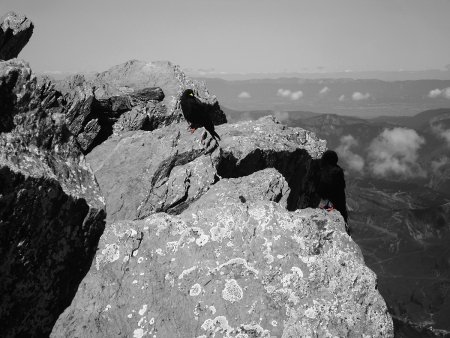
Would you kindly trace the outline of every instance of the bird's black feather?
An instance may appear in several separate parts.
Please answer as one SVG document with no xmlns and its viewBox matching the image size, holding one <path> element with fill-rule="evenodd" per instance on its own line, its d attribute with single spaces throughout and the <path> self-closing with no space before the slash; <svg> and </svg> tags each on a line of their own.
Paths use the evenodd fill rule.
<svg viewBox="0 0 450 338">
<path fill-rule="evenodd" d="M 220 140 L 219 135 L 215 131 L 214 125 L 209 112 L 210 112 L 212 106 L 202 102 L 196 97 L 194 95 L 192 89 L 188 89 L 183 92 L 180 101 L 183 115 L 188 123 L 189 123 L 190 127 L 195 129 L 198 128 L 203 127 L 210 133 L 213 138 Z"/>
</svg>

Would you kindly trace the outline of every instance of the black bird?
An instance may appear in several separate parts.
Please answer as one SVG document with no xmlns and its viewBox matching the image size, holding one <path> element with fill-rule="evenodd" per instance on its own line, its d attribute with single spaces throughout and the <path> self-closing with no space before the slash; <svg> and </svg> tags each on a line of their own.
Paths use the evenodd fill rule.
<svg viewBox="0 0 450 338">
<path fill-rule="evenodd" d="M 208 131 L 215 140 L 220 140 L 220 136 L 216 132 L 211 117 L 209 113 L 211 106 L 207 104 L 202 102 L 196 97 L 195 97 L 192 89 L 186 89 L 183 93 L 180 100 L 181 104 L 182 111 L 185 118 L 189 125 L 189 129 L 193 132 L 198 128 L 203 127 Z"/>
<path fill-rule="evenodd" d="M 345 189 L 346 187 L 343 169 L 337 164 L 338 160 L 338 156 L 336 152 L 331 150 L 328 150 L 324 152 L 320 161 L 320 172 L 317 184 L 317 192 L 322 199 L 329 200 L 333 205 L 341 214 L 345 220 L 347 232 L 350 234 L 350 230 L 348 226 L 348 214 L 346 206 L 346 200 Z"/>
</svg>

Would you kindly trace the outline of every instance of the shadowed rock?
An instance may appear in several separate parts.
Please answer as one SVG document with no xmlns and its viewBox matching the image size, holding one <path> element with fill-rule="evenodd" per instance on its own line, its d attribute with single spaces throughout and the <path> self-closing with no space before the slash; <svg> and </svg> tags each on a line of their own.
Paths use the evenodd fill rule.
<svg viewBox="0 0 450 338">
<path fill-rule="evenodd" d="M 0 60 L 8 60 L 17 57 L 20 52 L 27 43 L 32 35 L 34 26 L 30 20 L 23 15 L 19 15 L 13 12 L 9 12 L 0 18 Z"/>
<path fill-rule="evenodd" d="M 114 133 L 119 134 L 125 131 L 136 130 L 153 130 L 155 126 L 152 119 L 153 115 L 151 107 L 152 107 L 164 98 L 164 94 L 160 88 L 145 88 L 130 95 L 113 96 L 101 99 L 97 99 L 91 90 L 80 85 L 76 90 L 72 91 L 68 98 L 72 103 L 66 114 L 66 123 L 70 131 L 76 138 L 84 154 L 88 153 L 96 146 L 100 144 Z"/>
<path fill-rule="evenodd" d="M 0 62 L 0 132 L 8 132 L 14 128 L 14 124 L 13 119 L 19 110 L 29 103 L 31 94 L 36 87 L 35 82 L 31 81 L 31 70 L 28 64 L 23 61 L 17 60 L 11 60 L 6 62 Z"/>
<path fill-rule="evenodd" d="M 98 240 L 103 230 L 104 212 L 89 207 L 84 199 L 76 198 L 64 192 L 56 180 L 49 178 L 37 178 L 14 172 L 6 166 L 0 166 L 0 326 L 3 337 L 34 336 L 44 336 L 48 335 L 57 317 L 70 303 L 81 280 L 87 272 L 96 250 Z"/>
<path fill-rule="evenodd" d="M 0 91 L 2 95 L 0 118 L 0 187 L 0 330 L 3 337 L 28 337 L 47 336 L 60 313 L 69 305 L 80 282 L 88 270 L 104 225 L 104 203 L 92 172 L 87 165 L 78 145 L 65 124 L 66 103 L 61 93 L 55 91 L 49 83 L 39 87 L 27 64 L 16 59 L 0 63 Z"/>
</svg>

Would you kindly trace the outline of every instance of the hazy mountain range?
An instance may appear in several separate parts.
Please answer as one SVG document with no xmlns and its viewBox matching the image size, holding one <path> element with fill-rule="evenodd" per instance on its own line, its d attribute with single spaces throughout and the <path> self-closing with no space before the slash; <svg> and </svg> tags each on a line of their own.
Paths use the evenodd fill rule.
<svg viewBox="0 0 450 338">
<path fill-rule="evenodd" d="M 282 72 L 238 73 L 220 72 L 213 69 L 185 69 L 186 73 L 193 77 L 218 78 L 230 81 L 239 80 L 267 79 L 290 78 L 319 79 L 329 78 L 332 79 L 351 78 L 356 79 L 377 79 L 385 81 L 397 81 L 414 80 L 429 79 L 446 80 L 450 79 L 450 64 L 443 69 L 413 70 L 383 71 L 356 71 L 348 70 L 331 72 L 323 69 L 310 70 L 306 70 L 302 72 Z"/>
<path fill-rule="evenodd" d="M 386 81 L 371 79 L 353 79 L 349 78 L 333 79 L 305 79 L 295 78 L 257 79 L 234 81 L 230 81 L 214 78 L 202 78 L 211 92 L 219 96 L 221 105 L 233 109 L 243 111 L 260 110 L 289 111 L 310 111 L 322 113 L 336 114 L 366 118 L 376 117 L 381 115 L 394 116 L 402 115 L 411 116 L 428 109 L 436 109 L 450 106 L 450 80 L 430 80 Z"/>
</svg>

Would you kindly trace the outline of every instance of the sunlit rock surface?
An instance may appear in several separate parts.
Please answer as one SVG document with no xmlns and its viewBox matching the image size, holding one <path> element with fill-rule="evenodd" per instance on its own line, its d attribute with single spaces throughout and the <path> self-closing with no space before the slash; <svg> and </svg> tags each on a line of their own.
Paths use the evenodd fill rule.
<svg viewBox="0 0 450 338">
<path fill-rule="evenodd" d="M 294 209 L 298 206 L 307 208 L 314 193 L 311 180 L 308 179 L 309 167 L 313 158 L 317 158 L 325 150 L 325 142 L 317 138 L 314 134 L 300 128 L 287 128 L 278 123 L 273 118 L 267 117 L 254 122 L 220 125 L 216 129 L 222 139 L 218 145 L 209 134 L 202 140 L 205 135 L 203 127 L 193 134 L 187 132 L 185 124 L 176 124 L 149 132 L 142 131 L 124 134 L 117 137 L 112 137 L 92 151 L 87 157 L 106 200 L 108 220 L 133 219 L 144 218 L 152 213 L 162 211 L 172 213 L 179 213 L 204 193 L 221 177 L 241 177 L 269 167 L 276 168 L 286 179 L 291 190 L 288 199 L 288 206 Z"/>
<path fill-rule="evenodd" d="M 376 289 L 376 275 L 365 266 L 359 247 L 346 234 L 342 217 L 336 212 L 329 213 L 318 209 L 307 209 L 290 212 L 275 202 L 236 198 L 231 188 L 229 193 L 218 194 L 213 198 L 200 199 L 196 205 L 177 216 L 158 213 L 139 221 L 116 221 L 108 227 L 101 239 L 98 252 L 70 307 L 61 315 L 52 332 L 52 337 L 110 337 L 117 336 L 142 337 L 393 337 L 393 326 L 384 301 Z M 251 176 L 241 179 L 243 186 L 255 178 Z"/>
</svg>

